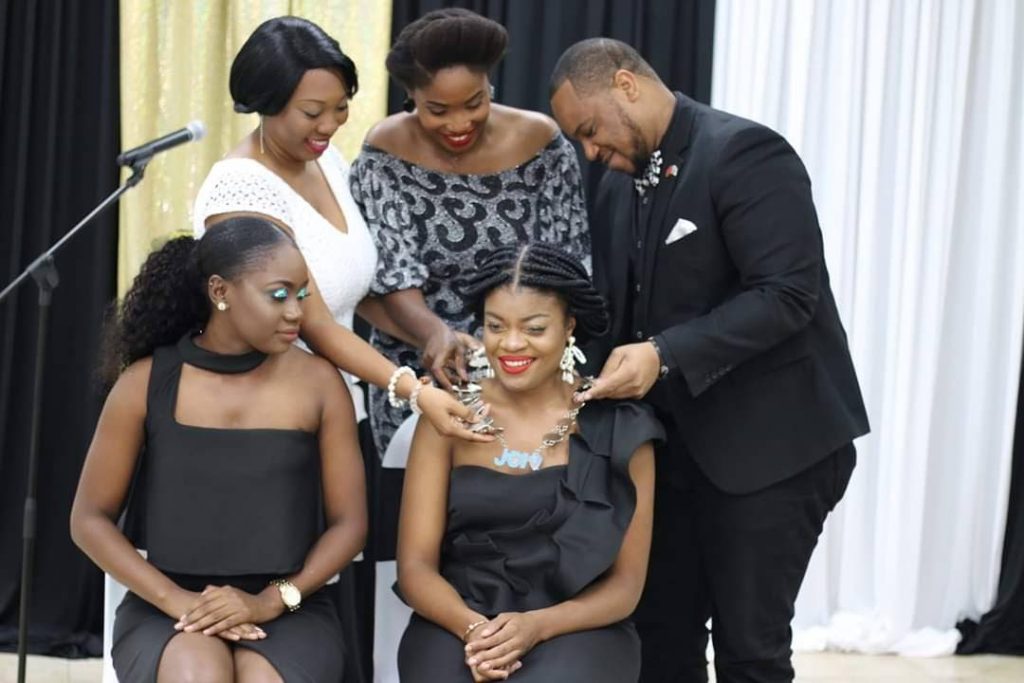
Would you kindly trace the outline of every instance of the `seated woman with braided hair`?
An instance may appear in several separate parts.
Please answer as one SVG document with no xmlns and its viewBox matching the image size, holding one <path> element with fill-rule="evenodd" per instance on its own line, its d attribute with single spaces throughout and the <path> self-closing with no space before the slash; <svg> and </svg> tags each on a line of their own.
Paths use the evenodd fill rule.
<svg viewBox="0 0 1024 683">
<path fill-rule="evenodd" d="M 479 381 L 479 400 L 491 406 L 487 417 L 496 442 L 476 443 L 444 437 L 427 421 L 419 421 L 412 445 L 402 502 L 398 547 L 398 584 L 402 596 L 414 610 L 398 651 L 402 683 L 500 680 L 627 683 L 640 677 L 640 642 L 629 618 L 640 597 L 645 580 L 652 527 L 654 468 L 652 441 L 663 439 L 663 430 L 648 408 L 636 402 L 599 402 L 583 406 L 573 399 L 582 382 L 573 367 L 581 355 L 574 341 L 604 333 L 609 325 L 605 305 L 579 262 L 553 245 L 537 243 L 500 249 L 487 257 L 463 284 L 483 323 L 483 344 L 493 377 Z"/>
</svg>

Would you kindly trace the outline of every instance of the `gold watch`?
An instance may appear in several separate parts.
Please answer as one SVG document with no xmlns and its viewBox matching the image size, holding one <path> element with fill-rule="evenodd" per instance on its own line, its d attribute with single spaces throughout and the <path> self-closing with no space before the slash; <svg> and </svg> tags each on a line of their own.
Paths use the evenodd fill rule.
<svg viewBox="0 0 1024 683">
<path fill-rule="evenodd" d="M 300 608 L 302 597 L 301 593 L 295 585 L 286 579 L 279 579 L 269 582 L 278 588 L 283 603 L 290 612 L 295 612 Z"/>
</svg>

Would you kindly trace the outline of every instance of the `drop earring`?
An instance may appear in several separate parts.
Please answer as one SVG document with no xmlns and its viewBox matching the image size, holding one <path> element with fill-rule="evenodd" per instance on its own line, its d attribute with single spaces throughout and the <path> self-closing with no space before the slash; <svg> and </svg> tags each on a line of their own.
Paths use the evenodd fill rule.
<svg viewBox="0 0 1024 683">
<path fill-rule="evenodd" d="M 479 346 L 468 354 L 468 364 L 471 369 L 470 381 L 475 381 L 481 379 L 489 379 L 495 376 L 494 371 L 490 364 L 484 346 Z"/>
<path fill-rule="evenodd" d="M 263 122 L 264 124 L 264 119 L 263 115 L 260 115 L 259 130 L 260 152 L 262 156 L 265 152 L 264 133 L 264 129 Z"/>
<path fill-rule="evenodd" d="M 489 99 L 493 101 L 494 101 L 495 97 L 495 87 L 492 83 L 489 86 Z"/>
<path fill-rule="evenodd" d="M 575 367 L 577 362 L 581 364 L 586 363 L 586 357 L 580 348 L 575 345 L 575 337 L 570 334 L 559 365 L 562 372 L 561 379 L 568 384 L 573 384 L 575 381 Z"/>
</svg>

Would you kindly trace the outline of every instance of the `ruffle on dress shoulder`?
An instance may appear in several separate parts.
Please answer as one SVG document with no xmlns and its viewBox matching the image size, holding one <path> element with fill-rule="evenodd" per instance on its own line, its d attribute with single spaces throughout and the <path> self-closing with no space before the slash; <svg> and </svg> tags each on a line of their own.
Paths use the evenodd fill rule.
<svg viewBox="0 0 1024 683">
<path fill-rule="evenodd" d="M 664 430 L 649 407 L 639 402 L 594 402 L 580 411 L 578 432 L 570 437 L 569 465 L 551 472 L 543 470 L 527 475 L 513 476 L 527 486 L 555 486 L 553 508 L 537 510 L 523 524 L 510 528 L 477 528 L 449 529 L 443 550 L 442 573 L 472 608 L 489 615 L 548 607 L 578 594 L 613 565 L 634 512 L 637 496 L 629 472 L 629 463 L 637 448 L 647 442 L 664 440 Z M 504 477 L 500 473 L 484 470 L 492 477 Z"/>
</svg>

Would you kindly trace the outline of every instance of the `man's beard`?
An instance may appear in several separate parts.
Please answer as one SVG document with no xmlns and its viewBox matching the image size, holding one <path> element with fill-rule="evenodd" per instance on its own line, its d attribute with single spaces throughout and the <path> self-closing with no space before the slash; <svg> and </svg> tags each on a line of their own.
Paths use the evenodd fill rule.
<svg viewBox="0 0 1024 683">
<path fill-rule="evenodd" d="M 633 147 L 632 152 L 629 157 L 634 165 L 634 175 L 638 176 L 642 174 L 648 166 L 652 152 L 648 147 L 644 139 L 641 131 L 639 127 L 626 113 L 619 105 L 618 110 L 620 121 L 625 128 L 629 133 L 630 141 Z"/>
</svg>

